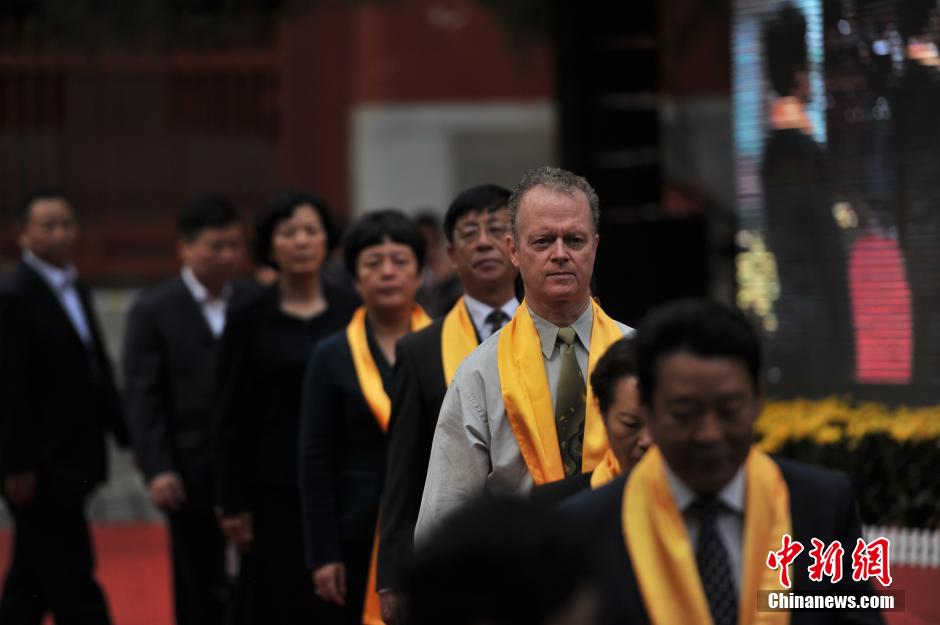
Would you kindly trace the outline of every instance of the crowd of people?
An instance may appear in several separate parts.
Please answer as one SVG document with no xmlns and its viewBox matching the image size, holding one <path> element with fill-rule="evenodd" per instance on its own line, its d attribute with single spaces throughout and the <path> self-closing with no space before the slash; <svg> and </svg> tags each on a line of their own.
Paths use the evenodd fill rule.
<svg viewBox="0 0 940 625">
<path fill-rule="evenodd" d="M 635 331 L 609 316 L 590 292 L 600 235 L 599 199 L 587 180 L 561 169 L 543 166 L 528 173 L 511 191 L 491 184 L 466 189 L 453 200 L 443 222 L 446 251 L 464 293 L 435 321 L 417 301 L 429 252 L 419 225 L 395 209 L 365 213 L 340 238 L 325 199 L 296 191 L 275 198 L 255 219 L 255 259 L 277 273 L 265 288 L 236 278 L 245 246 L 240 214 L 226 197 L 202 196 L 186 204 L 179 215 L 181 274 L 141 294 L 129 313 L 122 355 L 123 388 L 118 391 L 89 294 L 70 261 L 77 230 L 75 211 L 62 191 L 43 190 L 26 197 L 21 206 L 23 258 L 0 295 L 0 477 L 15 523 L 14 552 L 0 600 L 0 625 L 39 625 L 46 611 L 60 624 L 110 624 L 106 599 L 94 576 L 94 557 L 83 506 L 106 475 L 105 432 L 133 450 L 153 501 L 166 515 L 171 547 L 175 615 L 177 624 L 432 624 L 751 623 L 758 613 L 757 590 L 768 589 L 764 561 L 785 533 L 810 545 L 811 538 L 853 545 L 860 532 L 847 480 L 825 470 L 770 458 L 753 447 L 753 426 L 762 402 L 761 343 L 741 312 L 712 301 L 684 300 L 656 309 Z M 764 613 L 802 623 L 881 623 L 878 612 Z M 352 286 L 328 277 L 327 262 L 338 245 Z M 225 570 L 226 545 L 240 552 L 237 579 Z M 867 593 L 868 583 L 847 577 L 831 588 Z M 812 589 L 805 571 L 794 570 L 794 589 Z"/>
</svg>

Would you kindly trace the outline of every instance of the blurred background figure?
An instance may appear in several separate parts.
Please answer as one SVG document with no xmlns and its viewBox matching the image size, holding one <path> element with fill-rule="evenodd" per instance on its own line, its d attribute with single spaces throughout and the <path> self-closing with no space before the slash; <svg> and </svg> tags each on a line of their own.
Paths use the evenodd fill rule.
<svg viewBox="0 0 940 625">
<path fill-rule="evenodd" d="M 364 304 L 353 317 L 348 327 L 323 340 L 316 348 L 305 375 L 300 434 L 300 486 L 303 505 L 307 566 L 312 570 L 317 596 L 339 607 L 332 622 L 356 625 L 364 622 L 363 607 L 369 601 L 370 616 L 378 617 L 374 567 L 379 503 L 385 476 L 386 436 L 391 410 L 390 399 L 396 340 L 429 324 L 431 320 L 415 301 L 425 254 L 425 241 L 415 224 L 397 210 L 382 210 L 366 214 L 352 226 L 344 240 L 346 264 Z"/>
<path fill-rule="evenodd" d="M 763 34 L 767 78 L 774 94 L 770 107 L 769 133 L 766 138 L 761 172 L 764 194 L 768 247 L 775 256 L 781 297 L 777 300 L 779 327 L 769 346 L 779 378 L 774 392 L 803 392 L 814 396 L 849 388 L 854 381 L 854 345 L 846 275 L 847 269 L 845 246 L 832 212 L 833 199 L 825 149 L 814 140 L 812 124 L 805 108 L 810 96 L 809 60 L 806 41 L 807 23 L 801 11 L 791 4 L 785 4 L 766 21 Z"/>
<path fill-rule="evenodd" d="M 519 500 L 482 498 L 450 515 L 417 550 L 405 582 L 408 605 L 407 624 L 414 625 L 586 625 L 597 624 L 598 604 L 594 567 L 587 542 L 573 532 L 555 513 Z"/>
<path fill-rule="evenodd" d="M 126 411 L 133 436 L 137 463 L 146 481 L 153 504 L 167 514 L 172 556 L 174 611 L 177 625 L 222 624 L 224 615 L 225 575 L 225 540 L 215 515 L 211 449 L 216 407 L 215 380 L 219 339 L 224 331 L 227 309 L 243 306 L 255 289 L 254 285 L 234 280 L 244 260 L 244 226 L 234 204 L 223 196 L 201 196 L 188 201 L 179 214 L 181 274 L 145 292 L 129 312 L 123 355 Z"/>
<path fill-rule="evenodd" d="M 245 554 L 238 593 L 239 623 L 288 624 L 320 622 L 326 607 L 316 596 L 305 565 L 298 480 L 297 446 L 303 373 L 312 352 L 322 338 L 345 327 L 359 303 L 355 295 L 323 280 L 321 274 L 324 262 L 337 239 L 329 207 L 321 197 L 305 192 L 289 192 L 273 200 L 256 218 L 256 257 L 278 269 L 278 280 L 244 306 L 231 310 L 221 346 L 221 391 L 218 440 L 217 474 L 223 531 Z"/>
<path fill-rule="evenodd" d="M 426 242 L 427 256 L 421 286 L 417 296 L 418 303 L 433 317 L 439 317 L 448 312 L 463 292 L 461 283 L 453 265 L 446 252 L 447 240 L 444 236 L 440 220 L 435 212 L 426 211 L 419 213 L 414 219 Z"/>
<path fill-rule="evenodd" d="M 71 262 L 78 233 L 77 215 L 63 191 L 47 188 L 27 195 L 20 204 L 22 260 L 2 289 L 4 308 L 0 338 L 4 352 L 0 374 L 0 394 L 4 402 L 0 424 L 0 491 L 11 509 L 15 526 L 13 554 L 0 599 L 0 623 L 7 625 L 38 625 L 49 611 L 58 623 L 107 624 L 111 622 L 105 598 L 94 576 L 95 560 L 84 509 L 91 492 L 108 477 L 105 434 L 109 430 L 124 447 L 129 440 L 110 363 L 89 293 Z"/>
</svg>

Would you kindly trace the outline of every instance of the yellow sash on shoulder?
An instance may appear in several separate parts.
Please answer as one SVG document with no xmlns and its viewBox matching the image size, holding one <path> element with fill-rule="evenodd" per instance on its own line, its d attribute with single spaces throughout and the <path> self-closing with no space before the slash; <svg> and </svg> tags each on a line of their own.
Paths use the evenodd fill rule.
<svg viewBox="0 0 940 625">
<path fill-rule="evenodd" d="M 596 489 L 612 481 L 621 475 L 622 471 L 621 465 L 614 454 L 612 449 L 608 449 L 601 462 L 595 467 L 590 480 L 591 489 Z"/>
<path fill-rule="evenodd" d="M 441 352 L 445 383 L 450 384 L 460 364 L 478 345 L 478 340 L 475 328 L 467 310 L 463 297 L 460 297 L 444 319 L 441 338 Z"/>
<path fill-rule="evenodd" d="M 383 432 L 387 431 L 391 408 L 390 399 L 385 391 L 378 369 L 368 344 L 366 329 L 366 309 L 362 305 L 354 314 L 346 329 L 347 339 L 351 350 L 353 362 L 360 388 L 370 409 Z M 415 305 L 412 315 L 411 330 L 414 331 L 422 329 L 431 323 L 431 319 L 419 305 Z"/>
<path fill-rule="evenodd" d="M 544 367 L 540 338 L 524 300 L 512 320 L 500 331 L 498 347 L 498 366 L 502 395 L 507 417 L 535 485 L 563 479 L 565 475 L 558 442 L 550 390 Z M 582 457 L 582 472 L 592 471 L 601 460 L 609 447 L 603 422 L 589 383 L 585 407 L 585 428 Z M 621 327 L 592 300 L 593 318 L 589 356 L 589 376 L 597 361 L 611 344 L 623 337 Z"/>
<path fill-rule="evenodd" d="M 372 413 L 383 432 L 387 431 L 391 410 L 391 401 L 384 388 L 380 374 L 368 344 L 366 328 L 366 311 L 364 306 L 357 309 L 346 329 L 346 333 L 360 389 Z M 374 540 L 362 617 L 364 625 L 383 625 L 378 594 L 376 588 L 378 528 Z M 431 319 L 419 305 L 415 305 L 412 315 L 411 330 L 418 331 L 431 323 Z"/>
<path fill-rule="evenodd" d="M 681 515 L 674 501 L 666 474 L 665 462 L 659 450 L 653 446 L 632 470 L 624 491 L 622 510 L 622 525 L 627 548 L 647 613 L 653 625 L 672 625 L 676 623 L 711 624 L 712 620 L 698 571 L 694 553 Z M 768 552 L 779 549 L 783 534 L 792 534 L 788 489 L 778 466 L 763 452 L 752 447 L 745 464 L 746 494 L 744 521 L 744 538 L 742 587 L 739 593 L 739 625 L 788 625 L 790 617 L 789 611 L 757 612 L 758 590 L 786 591 L 779 583 L 779 574 L 765 565 Z"/>
</svg>

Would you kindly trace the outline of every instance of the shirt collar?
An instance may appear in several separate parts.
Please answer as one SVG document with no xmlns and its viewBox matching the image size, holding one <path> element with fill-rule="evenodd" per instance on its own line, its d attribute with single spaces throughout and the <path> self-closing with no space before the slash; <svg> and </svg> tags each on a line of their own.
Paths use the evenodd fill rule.
<svg viewBox="0 0 940 625">
<path fill-rule="evenodd" d="M 474 326 L 479 330 L 484 327 L 487 317 L 494 309 L 488 305 L 464 293 L 464 301 Z M 513 317 L 519 305 L 518 301 L 513 297 L 505 303 L 500 308 L 507 316 L 508 320 Z"/>
<path fill-rule="evenodd" d="M 742 465 L 731 480 L 719 491 L 717 498 L 728 508 L 739 515 L 743 515 L 745 502 L 745 475 L 744 466 Z M 684 512 L 699 496 L 674 473 L 668 464 L 664 462 L 667 478 L 672 492 L 673 498 L 679 510 Z"/>
<path fill-rule="evenodd" d="M 75 283 L 78 277 L 78 273 L 74 266 L 70 265 L 63 269 L 45 261 L 35 255 L 32 251 L 27 249 L 23 253 L 22 257 L 24 262 L 39 273 L 48 284 L 57 292 L 62 292 Z"/>
<path fill-rule="evenodd" d="M 201 304 L 219 302 L 217 301 L 225 302 L 229 299 L 232 289 L 231 285 L 226 285 L 219 299 L 213 300 L 204 285 L 197 278 L 192 270 L 190 266 L 184 266 L 181 272 L 181 277 L 184 283 L 187 287 L 196 301 Z"/>
<path fill-rule="evenodd" d="M 535 314 L 530 307 L 529 312 L 539 334 L 543 356 L 547 359 L 551 358 L 556 344 L 559 327 Z M 571 325 L 584 348 L 589 352 L 593 318 L 593 307 L 589 301 L 587 307 Z"/>
</svg>

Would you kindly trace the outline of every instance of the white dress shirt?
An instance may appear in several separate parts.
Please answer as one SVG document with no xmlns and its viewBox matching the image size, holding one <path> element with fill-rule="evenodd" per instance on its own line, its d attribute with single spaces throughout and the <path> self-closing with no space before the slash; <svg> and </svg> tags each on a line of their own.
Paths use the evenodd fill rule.
<svg viewBox="0 0 940 625">
<path fill-rule="evenodd" d="M 746 490 L 746 483 L 743 465 L 728 484 L 718 492 L 717 498 L 723 505 L 716 518 L 716 529 L 720 539 L 728 554 L 732 575 L 736 588 L 740 593 L 743 564 L 743 522 Z M 689 509 L 698 496 L 690 487 L 680 480 L 666 464 L 666 473 L 674 500 L 682 514 L 694 554 L 696 549 L 699 529 L 698 521 Z"/>
<path fill-rule="evenodd" d="M 464 301 L 471 319 L 476 329 L 481 342 L 486 340 L 493 333 L 489 323 L 487 323 L 486 319 L 494 309 L 488 305 L 465 294 Z M 506 321 L 510 320 L 514 315 L 519 305 L 518 301 L 513 296 L 510 300 L 503 304 L 500 308 L 506 315 Z"/>
<path fill-rule="evenodd" d="M 71 265 L 63 269 L 55 266 L 43 260 L 29 250 L 25 250 L 22 257 L 23 262 L 38 272 L 53 292 L 65 311 L 82 342 L 87 346 L 92 344 L 93 339 L 88 321 L 77 290 L 75 285 L 78 277 L 77 270 Z"/>
<path fill-rule="evenodd" d="M 224 331 L 228 301 L 231 295 L 231 285 L 227 285 L 219 298 L 212 299 L 208 291 L 195 275 L 190 267 L 184 266 L 181 273 L 182 279 L 200 308 L 214 336 L 218 338 Z"/>
</svg>

